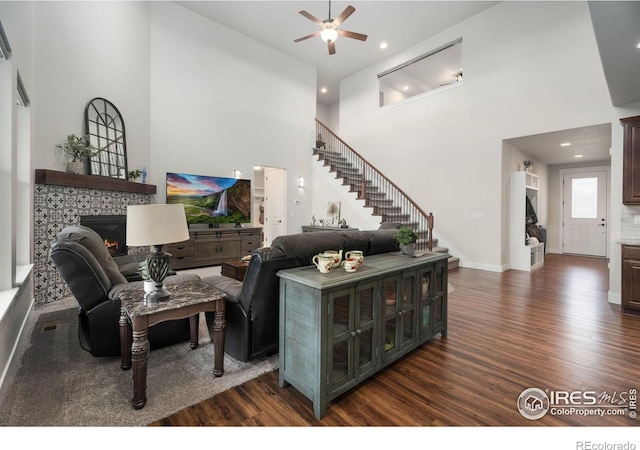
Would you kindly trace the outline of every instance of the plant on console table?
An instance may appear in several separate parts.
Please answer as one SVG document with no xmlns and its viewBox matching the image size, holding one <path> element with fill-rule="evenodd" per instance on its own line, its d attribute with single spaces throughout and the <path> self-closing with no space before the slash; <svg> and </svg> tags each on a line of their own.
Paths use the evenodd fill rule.
<svg viewBox="0 0 640 450">
<path fill-rule="evenodd" d="M 100 154 L 101 150 L 91 145 L 88 136 L 79 137 L 74 134 L 68 135 L 64 143 L 54 146 L 59 149 L 71 157 L 73 160 L 67 163 L 67 171 L 72 173 L 81 174 L 87 174 L 88 170 L 87 171 L 88 160 Z"/>
<path fill-rule="evenodd" d="M 406 227 L 401 227 L 398 231 L 394 236 L 394 238 L 399 245 L 402 255 L 412 256 L 414 255 L 416 243 L 418 236 L 413 229 Z"/>
</svg>

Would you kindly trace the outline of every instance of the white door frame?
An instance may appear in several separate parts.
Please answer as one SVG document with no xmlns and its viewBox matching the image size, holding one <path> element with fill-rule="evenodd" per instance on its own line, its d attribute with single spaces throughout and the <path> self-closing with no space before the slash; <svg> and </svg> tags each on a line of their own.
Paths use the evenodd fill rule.
<svg viewBox="0 0 640 450">
<path fill-rule="evenodd" d="M 606 258 L 609 258 L 610 254 L 610 225 L 611 196 L 611 166 L 585 166 L 559 170 L 559 210 L 558 227 L 559 245 L 563 254 L 564 254 L 564 229 L 563 225 L 564 215 L 564 188 L 563 184 L 565 174 L 579 173 L 593 171 L 606 171 L 608 182 L 606 187 L 607 191 L 605 196 L 607 204 L 606 207 L 606 221 L 607 225 L 606 230 Z"/>
</svg>

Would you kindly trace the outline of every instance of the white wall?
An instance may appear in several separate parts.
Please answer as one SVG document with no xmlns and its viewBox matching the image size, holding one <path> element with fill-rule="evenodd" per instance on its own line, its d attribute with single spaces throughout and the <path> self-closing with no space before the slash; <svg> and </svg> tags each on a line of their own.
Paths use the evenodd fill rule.
<svg viewBox="0 0 640 450">
<path fill-rule="evenodd" d="M 341 137 L 393 180 L 426 210 L 435 213 L 436 234 L 462 252 L 462 265 L 500 271 L 505 261 L 503 251 L 503 198 L 502 140 L 510 138 L 609 122 L 612 109 L 586 4 L 581 2 L 503 2 L 399 54 L 343 80 L 340 89 L 340 123 Z M 381 109 L 377 107 L 378 93 L 376 74 L 460 37 L 464 43 L 464 85 L 434 95 L 415 98 L 405 103 Z"/>
<path fill-rule="evenodd" d="M 252 178 L 254 165 L 287 169 L 288 233 L 300 232 L 300 226 L 307 223 L 311 209 L 310 197 L 297 188 L 297 178 L 303 175 L 309 186 L 312 182 L 311 149 L 315 141 L 316 85 L 316 72 L 314 68 L 171 2 L 156 2 L 151 5 L 151 160 L 148 180 L 158 186 L 157 202 L 164 202 L 166 172 L 180 172 L 231 177 L 233 168 L 243 170 L 243 178 Z"/>
<path fill-rule="evenodd" d="M 64 170 L 67 160 L 53 147 L 65 140 L 67 134 L 84 134 L 84 111 L 88 102 L 95 97 L 103 97 L 115 104 L 122 115 L 125 123 L 128 164 L 132 169 L 149 162 L 149 113 L 150 41 L 149 2 L 108 1 L 82 2 L 38 2 L 35 9 L 36 89 L 33 105 L 35 112 L 34 129 L 36 130 L 33 157 L 34 168 Z"/>
</svg>

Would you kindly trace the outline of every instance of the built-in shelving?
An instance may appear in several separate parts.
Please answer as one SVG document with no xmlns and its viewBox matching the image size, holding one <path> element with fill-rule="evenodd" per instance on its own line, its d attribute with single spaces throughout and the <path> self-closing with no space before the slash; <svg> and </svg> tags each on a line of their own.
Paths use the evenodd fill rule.
<svg viewBox="0 0 640 450">
<path fill-rule="evenodd" d="M 510 242 L 510 269 L 529 271 L 536 269 L 544 264 L 544 254 L 545 248 L 543 243 L 529 244 L 526 238 L 526 199 L 528 198 L 536 212 L 538 207 L 539 181 L 539 177 L 535 174 L 528 172 L 520 171 L 518 172 L 512 172 L 510 178 L 510 220 L 509 224 Z"/>
</svg>

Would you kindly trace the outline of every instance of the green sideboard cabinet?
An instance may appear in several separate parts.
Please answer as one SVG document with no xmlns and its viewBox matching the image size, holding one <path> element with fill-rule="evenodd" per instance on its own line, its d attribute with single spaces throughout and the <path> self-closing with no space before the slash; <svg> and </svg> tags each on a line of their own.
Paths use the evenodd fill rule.
<svg viewBox="0 0 640 450">
<path fill-rule="evenodd" d="M 338 268 L 329 273 L 321 273 L 313 266 L 303 267 L 279 271 L 280 287 L 279 384 L 283 388 L 290 384 L 312 401 L 316 418 L 321 419 L 324 415 L 329 402 L 438 334 L 446 337 L 447 325 L 447 285 L 448 267 L 446 254 L 428 253 L 421 257 L 411 258 L 394 254 L 375 255 L 365 258 L 364 265 L 352 274 Z"/>
</svg>

